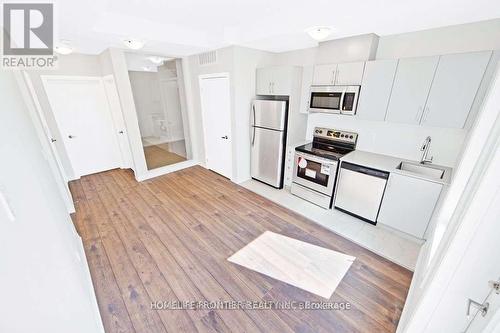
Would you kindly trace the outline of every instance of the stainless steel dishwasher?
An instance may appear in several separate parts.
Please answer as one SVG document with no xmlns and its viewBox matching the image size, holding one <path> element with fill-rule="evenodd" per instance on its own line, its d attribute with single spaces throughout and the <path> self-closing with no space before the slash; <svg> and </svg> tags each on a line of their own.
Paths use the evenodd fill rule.
<svg viewBox="0 0 500 333">
<path fill-rule="evenodd" d="M 340 167 L 335 196 L 334 207 L 344 212 L 357 217 L 372 224 L 376 224 L 389 173 L 382 171 L 350 163 L 346 162 L 342 162 Z"/>
</svg>

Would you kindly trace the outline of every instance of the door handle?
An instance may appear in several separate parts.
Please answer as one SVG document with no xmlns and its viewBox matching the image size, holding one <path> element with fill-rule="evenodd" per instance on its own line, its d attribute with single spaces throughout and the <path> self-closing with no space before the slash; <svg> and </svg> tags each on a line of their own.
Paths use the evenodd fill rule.
<svg viewBox="0 0 500 333">
<path fill-rule="evenodd" d="M 470 316 L 471 309 L 471 305 L 472 306 L 477 309 L 481 315 L 481 316 L 485 317 L 488 312 L 490 304 L 488 302 L 482 303 L 477 302 L 469 298 L 468 301 L 466 316 Z"/>
<path fill-rule="evenodd" d="M 228 136 L 226 135 L 221 137 L 223 139 L 228 139 Z"/>
<path fill-rule="evenodd" d="M 68 135 L 68 139 L 69 138 L 71 139 L 76 138 L 76 136 L 70 135 Z"/>
<path fill-rule="evenodd" d="M 117 133 L 122 134 L 125 132 L 122 130 L 121 130 Z"/>
<path fill-rule="evenodd" d="M 57 141 L 57 140 L 53 138 L 50 139 L 51 143 L 53 143 Z"/>
</svg>

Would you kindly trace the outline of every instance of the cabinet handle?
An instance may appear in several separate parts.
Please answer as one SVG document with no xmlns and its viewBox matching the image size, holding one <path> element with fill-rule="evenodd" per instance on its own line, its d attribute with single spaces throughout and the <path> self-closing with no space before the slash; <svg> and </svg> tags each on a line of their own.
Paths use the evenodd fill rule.
<svg viewBox="0 0 500 333">
<path fill-rule="evenodd" d="M 269 90 L 268 88 L 270 94 L 271 93 L 272 93 L 271 87 L 272 83 L 270 81 L 269 84 Z"/>
<path fill-rule="evenodd" d="M 330 82 L 332 83 L 330 84 L 334 84 L 335 78 L 335 71 L 332 71 L 331 78 Z"/>
</svg>

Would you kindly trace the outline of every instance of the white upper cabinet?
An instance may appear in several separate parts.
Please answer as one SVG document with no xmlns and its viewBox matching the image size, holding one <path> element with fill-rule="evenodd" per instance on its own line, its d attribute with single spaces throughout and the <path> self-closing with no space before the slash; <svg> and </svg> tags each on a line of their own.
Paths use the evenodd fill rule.
<svg viewBox="0 0 500 333">
<path fill-rule="evenodd" d="M 272 95 L 272 69 L 270 68 L 258 68 L 256 71 L 256 94 L 259 95 Z"/>
<path fill-rule="evenodd" d="M 362 119 L 383 121 L 385 118 L 394 79 L 397 67 L 398 61 L 397 59 L 392 60 L 379 60 L 366 62 L 364 73 L 361 85 L 361 89 L 357 112 L 356 114 L 358 118 Z"/>
<path fill-rule="evenodd" d="M 355 62 L 353 63 L 342 63 L 338 64 L 335 77 L 335 85 L 361 85 L 362 81 L 365 64 L 364 62 Z"/>
<path fill-rule="evenodd" d="M 256 95 L 290 95 L 296 80 L 298 71 L 300 70 L 299 67 L 287 66 L 278 66 L 274 67 L 257 68 L 256 72 Z"/>
<path fill-rule="evenodd" d="M 425 57 L 400 59 L 396 73 L 387 113 L 386 121 L 414 124 L 419 124 L 429 92 L 438 62 L 439 56 Z"/>
<path fill-rule="evenodd" d="M 363 75 L 364 67 L 365 62 L 355 62 L 351 63 L 330 64 L 322 65 L 314 65 L 313 81 L 313 85 L 361 85 Z"/>
<path fill-rule="evenodd" d="M 416 178 L 395 173 L 391 173 L 386 187 L 377 222 L 386 225 L 414 236 L 421 239 L 423 238 L 442 189 L 442 184 L 432 182 Z M 404 216 L 401 215 L 404 211 Z"/>
<path fill-rule="evenodd" d="M 337 69 L 337 64 L 329 64 L 325 65 L 315 65 L 314 67 L 313 78 L 313 85 L 331 85 L 335 84 L 335 77 Z"/>
<path fill-rule="evenodd" d="M 273 80 L 272 85 L 272 89 L 273 95 L 290 95 L 294 83 L 296 67 L 272 67 L 272 78 Z"/>
<path fill-rule="evenodd" d="M 446 55 L 441 56 L 432 85 L 421 124 L 425 126 L 447 127 L 454 128 L 462 128 L 466 121 L 492 53 L 490 50 L 486 52 L 480 52 Z"/>
</svg>

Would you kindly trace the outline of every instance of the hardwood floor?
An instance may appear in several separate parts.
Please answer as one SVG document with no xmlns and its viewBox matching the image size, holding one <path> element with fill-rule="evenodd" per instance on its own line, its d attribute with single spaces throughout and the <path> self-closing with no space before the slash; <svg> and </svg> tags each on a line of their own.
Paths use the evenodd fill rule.
<svg viewBox="0 0 500 333">
<path fill-rule="evenodd" d="M 140 183 L 136 182 L 131 171 L 115 170 L 84 177 L 69 184 L 77 207 L 73 220 L 83 241 L 101 314 L 106 332 L 394 332 L 400 317 L 412 276 L 411 272 L 386 260 L 302 217 L 201 167 L 193 167 Z M 151 308 L 152 302 L 185 301 L 210 301 L 325 302 L 323 298 L 229 262 L 225 260 L 267 230 L 354 256 L 356 259 L 328 302 L 349 302 L 350 310 L 306 310 L 273 308 L 268 310 L 245 309 L 239 310 L 200 307 L 181 310 L 161 310 L 158 302 L 156 310 Z"/>
</svg>

